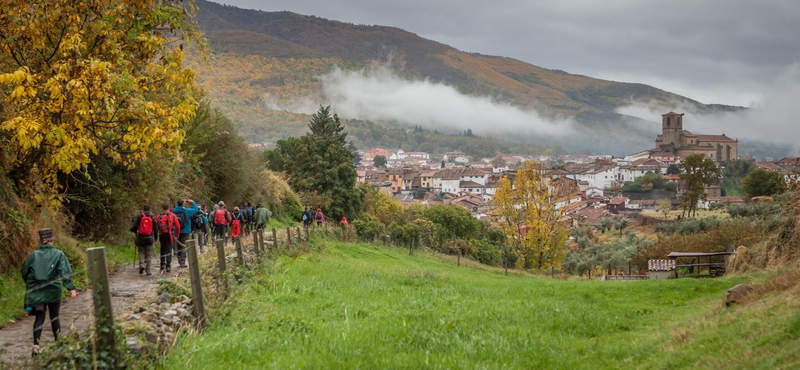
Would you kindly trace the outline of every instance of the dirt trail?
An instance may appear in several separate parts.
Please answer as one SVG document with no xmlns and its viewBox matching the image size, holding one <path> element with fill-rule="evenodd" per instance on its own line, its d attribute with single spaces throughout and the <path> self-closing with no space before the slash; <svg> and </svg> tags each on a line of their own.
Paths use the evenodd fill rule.
<svg viewBox="0 0 800 370">
<path fill-rule="evenodd" d="M 156 266 L 152 276 L 138 275 L 138 268 L 130 264 L 120 267 L 117 273 L 110 277 L 113 310 L 116 317 L 126 316 L 134 310 L 136 303 L 155 298 L 155 292 L 158 286 L 154 283 L 160 279 L 171 279 L 177 276 L 188 274 L 188 268 L 182 269 L 178 268 L 177 260 L 173 259 L 171 273 L 159 273 Z M 7 366 L 12 368 L 30 358 L 33 340 L 32 335 L 32 330 L 34 318 L 29 316 L 14 323 L 0 329 L 0 370 Z M 62 303 L 60 314 L 62 332 L 68 333 L 72 330 L 80 331 L 88 329 L 93 321 L 93 310 L 90 291 L 83 291 L 74 299 Z M 39 343 L 43 348 L 53 342 L 53 335 L 47 320 Z M 253 234 L 243 237 L 244 248 L 248 251 L 252 250 Z M 274 245 L 270 230 L 264 234 L 265 242 L 268 246 Z M 277 230 L 277 235 L 281 243 L 285 243 L 286 232 L 282 230 Z M 204 254 L 210 253 L 217 254 L 210 245 L 205 247 Z M 153 261 L 157 267 L 158 261 L 157 256 Z M 229 248 L 226 254 L 234 252 Z M 228 242 L 228 248 L 233 246 Z"/>
<path fill-rule="evenodd" d="M 159 274 L 157 266 L 152 276 L 138 275 L 138 269 L 130 264 L 120 267 L 119 271 L 110 278 L 113 309 L 116 316 L 126 315 L 132 311 L 136 303 L 146 299 L 153 298 L 157 286 L 155 282 L 159 279 L 170 279 L 175 276 L 188 273 L 188 269 L 178 269 L 177 261 L 173 261 L 172 273 Z M 0 366 L 18 364 L 30 358 L 33 340 L 32 335 L 32 330 L 34 318 L 30 316 L 0 329 Z M 62 303 L 60 314 L 62 332 L 67 333 L 71 330 L 87 330 L 93 322 L 93 309 L 90 291 L 86 291 L 79 294 L 76 299 Z M 43 348 L 53 342 L 53 335 L 49 325 L 49 315 L 40 341 Z M 158 264 L 157 258 L 154 262 Z"/>
</svg>

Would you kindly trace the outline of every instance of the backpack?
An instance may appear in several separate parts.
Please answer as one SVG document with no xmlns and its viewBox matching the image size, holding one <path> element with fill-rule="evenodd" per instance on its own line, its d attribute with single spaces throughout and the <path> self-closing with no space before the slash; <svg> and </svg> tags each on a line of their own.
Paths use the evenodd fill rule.
<svg viewBox="0 0 800 370">
<path fill-rule="evenodd" d="M 183 230 L 184 226 L 188 224 L 188 221 L 186 215 L 185 209 L 182 209 L 182 210 L 178 212 L 174 212 L 177 217 L 178 215 L 179 226 L 179 230 Z"/>
<path fill-rule="evenodd" d="M 229 222 L 227 222 L 227 217 L 226 213 L 228 213 L 223 209 L 221 208 L 215 211 L 214 210 L 214 214 L 213 221 L 214 225 L 225 225 Z"/>
<path fill-rule="evenodd" d="M 193 216 L 193 225 L 196 230 L 203 230 L 205 227 L 205 219 L 201 213 L 198 213 Z"/>
<path fill-rule="evenodd" d="M 153 222 L 152 218 L 148 216 L 144 213 L 141 214 L 142 217 L 139 223 L 139 227 L 137 233 L 142 236 L 151 236 L 153 232 Z"/>
<path fill-rule="evenodd" d="M 162 212 L 157 219 L 158 229 L 160 234 L 170 234 L 172 230 L 171 229 L 171 216 L 169 212 Z"/>
<path fill-rule="evenodd" d="M 308 214 L 307 212 L 303 212 L 303 215 L 302 220 L 304 221 L 308 221 Z"/>
<path fill-rule="evenodd" d="M 323 222 L 324 220 L 324 216 L 322 212 L 318 212 L 316 215 L 316 221 L 319 222 Z"/>
</svg>

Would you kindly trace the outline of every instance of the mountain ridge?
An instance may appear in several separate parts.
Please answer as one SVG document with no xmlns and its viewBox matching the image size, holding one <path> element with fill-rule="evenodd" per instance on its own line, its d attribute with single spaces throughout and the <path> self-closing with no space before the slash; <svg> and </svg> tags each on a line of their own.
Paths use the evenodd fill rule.
<svg viewBox="0 0 800 370">
<path fill-rule="evenodd" d="M 264 106 L 258 95 L 279 99 L 281 103 L 291 103 L 320 89 L 319 76 L 331 70 L 315 65 L 316 76 L 303 66 L 320 60 L 343 68 L 362 69 L 377 64 L 388 65 L 408 78 L 419 78 L 447 84 L 470 96 L 492 96 L 500 100 L 520 106 L 533 108 L 546 117 L 568 116 L 575 118 L 583 132 L 598 139 L 574 140 L 566 142 L 574 148 L 584 147 L 596 151 L 612 151 L 619 154 L 620 142 L 630 152 L 648 148 L 652 144 L 657 126 L 640 119 L 618 114 L 615 109 L 635 102 L 689 105 L 699 112 L 734 109 L 726 106 L 709 105 L 641 83 L 617 82 L 540 67 L 514 58 L 461 51 L 448 45 L 422 37 L 412 32 L 391 26 L 360 25 L 285 11 L 271 12 L 244 9 L 202 0 L 198 0 L 196 19 L 218 57 L 231 60 L 238 58 L 254 64 L 241 69 L 258 68 L 259 64 L 283 64 L 282 70 L 263 71 L 264 77 L 239 76 L 238 79 L 249 79 L 283 81 L 282 86 L 270 86 L 260 91 L 245 83 L 234 93 L 238 97 L 221 97 L 230 101 L 224 111 L 241 111 L 239 105 Z M 251 114 L 251 118 L 234 120 L 245 125 L 264 123 L 264 119 Z M 211 95 L 220 95 L 215 87 L 210 87 Z M 254 57 L 266 58 L 260 61 L 248 60 Z M 230 84 L 241 83 L 232 78 Z"/>
</svg>

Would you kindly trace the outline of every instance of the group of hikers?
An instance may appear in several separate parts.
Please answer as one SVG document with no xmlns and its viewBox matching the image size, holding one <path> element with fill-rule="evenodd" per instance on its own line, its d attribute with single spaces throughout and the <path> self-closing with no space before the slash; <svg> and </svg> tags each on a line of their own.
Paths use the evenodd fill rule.
<svg viewBox="0 0 800 370">
<path fill-rule="evenodd" d="M 243 234 L 248 235 L 255 230 L 264 230 L 273 212 L 259 203 L 254 207 L 249 203 L 234 207 L 231 212 L 223 201 L 214 204 L 210 212 L 205 206 L 199 206 L 193 199 L 179 199 L 174 204 L 164 203 L 159 214 L 155 214 L 149 205 L 144 205 L 133 219 L 130 231 L 135 234 L 135 242 L 139 255 L 139 274 L 151 275 L 151 261 L 157 241 L 160 247 L 160 271 L 171 272 L 173 254 L 177 255 L 179 268 L 186 268 L 186 244 L 190 238 L 196 240 L 202 254 L 210 236 L 217 240 L 234 240 Z M 72 270 L 65 254 L 52 246 L 56 238 L 52 229 L 39 229 L 40 248 L 30 254 L 22 266 L 21 273 L 26 285 L 24 307 L 28 314 L 35 317 L 33 335 L 34 343 L 32 355 L 36 356 L 40 352 L 39 343 L 48 311 L 54 337 L 57 341 L 61 328 L 59 318 L 62 289 L 67 288 L 72 299 L 76 297 L 76 288 L 71 278 Z M 302 213 L 301 220 L 305 227 L 322 227 L 325 222 L 325 216 L 321 209 L 306 207 Z M 348 222 L 344 216 L 340 222 L 346 226 Z"/>
<path fill-rule="evenodd" d="M 229 240 L 234 240 L 244 234 L 248 235 L 254 230 L 261 230 L 266 226 L 272 214 L 270 210 L 259 204 L 254 207 L 249 203 L 234 207 L 232 212 L 228 210 L 228 206 L 222 201 L 214 205 L 210 212 L 205 206 L 200 206 L 192 199 L 179 199 L 174 206 L 166 203 L 162 205 L 162 211 L 157 215 L 152 213 L 149 205 L 145 205 L 133 221 L 130 231 L 135 234 L 135 242 L 139 255 L 139 274 L 151 275 L 151 264 L 155 243 L 159 241 L 160 251 L 160 271 L 171 272 L 173 254 L 177 255 L 179 268 L 186 268 L 186 244 L 190 237 L 196 241 L 202 253 L 210 236 L 215 240 L 223 240 L 226 245 Z"/>
</svg>

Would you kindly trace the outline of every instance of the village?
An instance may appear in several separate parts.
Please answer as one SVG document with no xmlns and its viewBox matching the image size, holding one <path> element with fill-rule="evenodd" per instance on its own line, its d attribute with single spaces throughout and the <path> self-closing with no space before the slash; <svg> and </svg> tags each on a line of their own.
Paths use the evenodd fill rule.
<svg viewBox="0 0 800 370">
<path fill-rule="evenodd" d="M 687 155 L 702 153 L 723 168 L 730 162 L 739 158 L 738 141 L 725 135 L 699 135 L 683 129 L 683 114 L 670 112 L 662 115 L 662 133 L 655 139 L 655 148 L 620 157 L 597 155 L 524 156 L 504 153 L 493 157 L 475 158 L 460 151 L 447 152 L 438 156 L 425 152 L 407 152 L 400 149 L 374 148 L 359 152 L 361 160 L 358 170 L 358 183 L 373 184 L 406 206 L 412 205 L 452 204 L 466 208 L 475 218 L 493 221 L 497 219 L 492 209 L 492 203 L 501 179 L 505 177 L 513 184 L 517 169 L 523 162 L 536 161 L 546 168 L 548 179 L 557 180 L 564 190 L 562 198 L 555 200 L 557 209 L 563 209 L 564 221 L 574 226 L 585 225 L 600 226 L 604 219 L 619 217 L 633 217 L 678 209 L 685 191 L 677 166 Z M 746 202 L 744 196 L 727 196 L 720 185 L 708 185 L 705 196 L 697 206 L 704 210 Z M 800 169 L 797 157 L 788 157 L 773 161 L 754 162 L 757 167 L 781 173 L 787 182 L 797 178 Z M 660 189 L 642 189 L 637 181 L 648 177 L 663 185 Z"/>
</svg>

